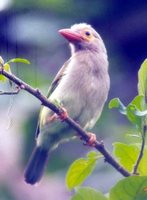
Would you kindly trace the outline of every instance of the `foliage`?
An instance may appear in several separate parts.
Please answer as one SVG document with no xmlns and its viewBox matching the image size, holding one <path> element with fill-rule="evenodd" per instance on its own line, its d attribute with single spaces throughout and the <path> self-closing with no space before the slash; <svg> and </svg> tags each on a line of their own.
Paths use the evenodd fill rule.
<svg viewBox="0 0 147 200">
<path fill-rule="evenodd" d="M 96 161 L 102 156 L 96 152 L 92 152 L 92 151 L 88 153 L 86 158 L 81 158 L 75 161 L 70 167 L 66 176 L 66 182 L 67 186 L 69 189 L 73 189 L 74 187 L 79 185 L 91 174 L 94 169 L 96 165 Z"/>
<path fill-rule="evenodd" d="M 19 63 L 30 64 L 29 60 L 21 58 L 15 58 L 10 60 L 5 63 L 4 62 L 2 58 L 0 56 L 0 63 L 5 71 L 9 72 L 10 73 L 11 73 L 10 64 L 13 63 Z M 8 79 L 4 76 L 0 74 L 0 81 L 1 81 L 5 83 L 7 80 Z"/>
<path fill-rule="evenodd" d="M 107 198 L 101 193 L 89 187 L 79 187 L 78 189 L 77 187 L 76 194 L 70 199 L 73 200 L 86 200 L 84 199 L 93 200 L 107 200 Z"/>
<path fill-rule="evenodd" d="M 147 198 L 147 177 L 145 176 L 133 176 L 124 179 L 120 181 L 111 189 L 110 194 L 110 200 L 123 200 L 121 199 L 128 200 L 146 200 Z"/>
<path fill-rule="evenodd" d="M 10 73 L 11 73 L 10 65 L 7 63 L 6 62 L 3 66 L 4 70 L 5 70 Z M 0 74 L 0 81 L 5 82 L 6 82 L 7 78 L 4 76 Z"/>
<path fill-rule="evenodd" d="M 138 85 L 138 89 L 139 95 L 141 95 L 146 96 L 147 92 L 147 58 L 142 64 L 140 69 L 138 73 L 138 78 L 139 80 Z"/>
<path fill-rule="evenodd" d="M 141 146 L 139 143 L 131 144 L 117 143 L 119 142 L 113 144 L 114 148 L 114 153 L 115 157 L 119 159 L 119 161 L 128 171 L 132 172 L 140 151 Z M 139 166 L 138 167 L 138 173 L 141 175 L 146 175 L 147 177 L 147 164 L 146 166 L 147 160 L 147 146 L 145 146 L 144 151 L 144 155 L 140 162 Z"/>
</svg>

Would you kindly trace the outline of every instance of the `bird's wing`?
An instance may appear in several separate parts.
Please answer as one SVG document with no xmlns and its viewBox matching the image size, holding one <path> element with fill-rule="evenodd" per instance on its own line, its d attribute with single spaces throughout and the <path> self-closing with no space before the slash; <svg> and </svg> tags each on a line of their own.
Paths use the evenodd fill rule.
<svg viewBox="0 0 147 200">
<path fill-rule="evenodd" d="M 65 72 L 67 68 L 70 61 L 69 59 L 68 61 L 66 61 L 55 77 L 51 84 L 51 86 L 50 86 L 48 91 L 47 98 L 49 98 L 49 97 L 53 92 L 59 84 L 62 78 L 65 74 Z"/>
<path fill-rule="evenodd" d="M 52 82 L 50 87 L 49 88 L 47 96 L 48 99 L 50 96 L 59 84 L 62 78 L 65 74 L 65 72 L 67 68 L 70 61 L 70 58 L 69 60 L 64 63 L 64 64 L 55 77 Z M 42 106 L 39 113 L 38 124 L 37 122 L 36 134 L 35 132 L 36 137 L 38 137 L 40 130 L 39 124 L 40 120 L 40 115 L 43 107 Z"/>
</svg>

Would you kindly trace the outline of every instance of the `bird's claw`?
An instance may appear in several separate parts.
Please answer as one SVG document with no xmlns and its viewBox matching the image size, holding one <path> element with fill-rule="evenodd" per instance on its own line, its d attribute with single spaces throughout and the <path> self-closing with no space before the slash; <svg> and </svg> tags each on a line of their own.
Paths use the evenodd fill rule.
<svg viewBox="0 0 147 200">
<path fill-rule="evenodd" d="M 62 107 L 62 112 L 61 110 L 60 114 L 58 118 L 62 121 L 64 121 L 66 118 L 67 120 L 68 114 L 66 109 Z"/>
<path fill-rule="evenodd" d="M 85 143 L 83 144 L 86 145 L 93 147 L 95 146 L 95 143 L 97 139 L 96 140 L 96 135 L 93 133 L 89 132 L 87 133 L 89 136 L 89 140 Z"/>
<path fill-rule="evenodd" d="M 62 112 L 61 110 L 60 115 L 58 115 L 55 113 L 48 117 L 47 121 L 49 122 L 53 122 L 55 120 L 61 119 L 59 120 L 64 121 L 66 118 L 67 120 L 68 115 L 67 110 L 64 108 L 62 108 Z"/>
<path fill-rule="evenodd" d="M 48 117 L 47 122 L 53 122 L 54 120 L 58 119 L 58 116 L 55 112 L 54 114 Z"/>
</svg>

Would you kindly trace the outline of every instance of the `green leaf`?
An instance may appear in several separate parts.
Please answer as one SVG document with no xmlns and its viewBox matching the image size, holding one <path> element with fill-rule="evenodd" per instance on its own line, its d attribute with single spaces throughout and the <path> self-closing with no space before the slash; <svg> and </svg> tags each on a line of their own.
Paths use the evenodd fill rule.
<svg viewBox="0 0 147 200">
<path fill-rule="evenodd" d="M 89 187 L 81 187 L 77 189 L 76 194 L 70 199 L 73 200 L 108 200 L 103 194 Z"/>
<path fill-rule="evenodd" d="M 141 128 L 141 124 L 142 118 L 143 117 L 147 115 L 146 105 L 145 104 L 144 97 L 143 95 L 140 95 L 136 96 L 130 104 L 126 107 L 124 105 L 120 100 L 119 98 L 115 98 L 110 101 L 109 103 L 109 107 L 110 109 L 114 108 L 118 108 L 120 113 L 121 113 L 127 116 L 128 120 L 132 123 L 136 125 L 139 129 Z"/>
<path fill-rule="evenodd" d="M 120 181 L 111 189 L 110 194 L 110 200 L 147 200 L 147 177 L 145 176 L 133 176 L 124 179 Z"/>
<path fill-rule="evenodd" d="M 116 157 L 117 157 L 119 161 L 123 166 L 124 167 L 130 172 L 132 172 L 137 159 L 140 151 L 141 145 L 139 144 L 129 144 L 131 145 L 120 143 L 115 143 L 113 144 L 114 148 L 113 152 L 115 156 Z M 147 146 L 145 146 L 143 158 L 141 160 L 139 165 L 138 170 L 137 172 L 141 175 L 147 175 Z"/>
<path fill-rule="evenodd" d="M 81 185 L 86 178 L 91 174 L 94 169 L 96 165 L 96 161 L 101 157 L 102 157 L 102 155 L 97 153 L 98 152 L 92 152 L 88 153 L 86 158 L 81 158 L 73 162 L 68 170 L 66 177 L 66 184 L 68 188 L 68 189 L 72 189 L 77 186 Z"/>
<path fill-rule="evenodd" d="M 144 96 L 140 95 L 139 95 L 135 97 L 130 104 L 126 107 L 126 111 L 127 117 L 129 120 L 129 121 L 138 126 L 139 129 L 141 129 L 142 120 L 142 116 L 143 117 L 147 115 L 146 104 L 145 106 Z"/>
<path fill-rule="evenodd" d="M 145 59 L 145 60 L 142 64 L 138 73 L 138 91 L 139 95 L 141 95 L 146 96 L 147 94 L 147 59 Z"/>
<path fill-rule="evenodd" d="M 138 116 L 142 117 L 147 115 L 147 110 L 143 110 L 145 111 L 137 111 L 135 112 L 136 116 Z"/>
<path fill-rule="evenodd" d="M 1 74 L 0 75 L 0 81 L 5 82 L 6 82 L 7 78 Z"/>
<path fill-rule="evenodd" d="M 126 108 L 120 100 L 119 98 L 116 98 L 112 99 L 109 103 L 109 109 L 116 108 L 118 108 L 120 113 L 125 114 L 126 114 Z"/>
<path fill-rule="evenodd" d="M 30 61 L 26 59 L 20 58 L 16 58 L 12 59 L 7 62 L 8 64 L 11 63 L 17 63 L 20 62 L 18 63 L 30 64 Z"/>
<path fill-rule="evenodd" d="M 5 63 L 3 67 L 4 67 L 4 70 L 10 73 L 11 73 L 10 65 L 7 63 Z M 1 74 L 0 77 L 0 81 L 5 82 L 7 81 L 7 78 Z"/>
<path fill-rule="evenodd" d="M 10 65 L 7 63 L 5 63 L 4 66 L 4 70 L 10 73 L 11 73 Z"/>
<path fill-rule="evenodd" d="M 131 122 L 139 127 L 140 130 L 141 127 L 141 118 L 139 114 L 142 112 L 138 110 L 137 110 L 136 106 L 132 104 L 129 104 L 126 109 L 127 113 L 127 117 L 129 120 Z"/>
<path fill-rule="evenodd" d="M 103 156 L 99 153 L 94 151 L 91 151 L 87 153 L 87 158 L 90 160 L 96 160 L 94 159 L 98 160 L 97 159 L 102 157 Z"/>
<path fill-rule="evenodd" d="M 137 96 L 132 100 L 131 104 L 135 105 L 138 110 L 143 111 L 145 109 L 145 105 L 144 96 L 143 95 L 139 95 Z"/>
</svg>

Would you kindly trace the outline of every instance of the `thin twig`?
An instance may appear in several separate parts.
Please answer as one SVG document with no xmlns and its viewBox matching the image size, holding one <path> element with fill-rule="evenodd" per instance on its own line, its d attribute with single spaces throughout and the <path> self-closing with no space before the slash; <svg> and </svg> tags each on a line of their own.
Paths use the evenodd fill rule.
<svg viewBox="0 0 147 200">
<path fill-rule="evenodd" d="M 0 69 L 0 74 L 4 75 L 6 77 L 17 85 L 22 89 L 25 90 L 31 94 L 38 99 L 39 99 L 42 104 L 43 105 L 49 108 L 53 111 L 60 116 L 61 116 L 64 110 L 60 107 L 55 105 L 51 102 L 37 89 L 35 89 L 30 86 L 18 78 L 14 75 L 7 72 L 3 69 Z M 124 176 L 126 177 L 131 176 L 131 173 L 130 173 L 119 164 L 111 155 L 105 147 L 103 142 L 97 140 L 95 143 L 95 147 L 104 157 L 105 161 L 109 163 L 112 166 Z M 83 140 L 87 142 L 90 138 L 89 134 L 85 133 L 87 132 L 83 130 L 80 125 L 73 120 L 73 119 L 68 116 L 64 121 L 77 132 Z"/>
<path fill-rule="evenodd" d="M 17 87 L 16 90 L 11 92 L 7 91 L 0 91 L 0 95 L 15 95 L 19 93 L 21 89 L 20 87 Z"/>
<path fill-rule="evenodd" d="M 145 125 L 143 125 L 142 136 L 142 142 L 140 151 L 136 162 L 134 166 L 133 173 L 134 174 L 138 175 L 138 172 L 137 171 L 141 160 L 143 156 L 144 149 L 145 145 L 145 139 L 147 128 L 147 126 Z"/>
</svg>

